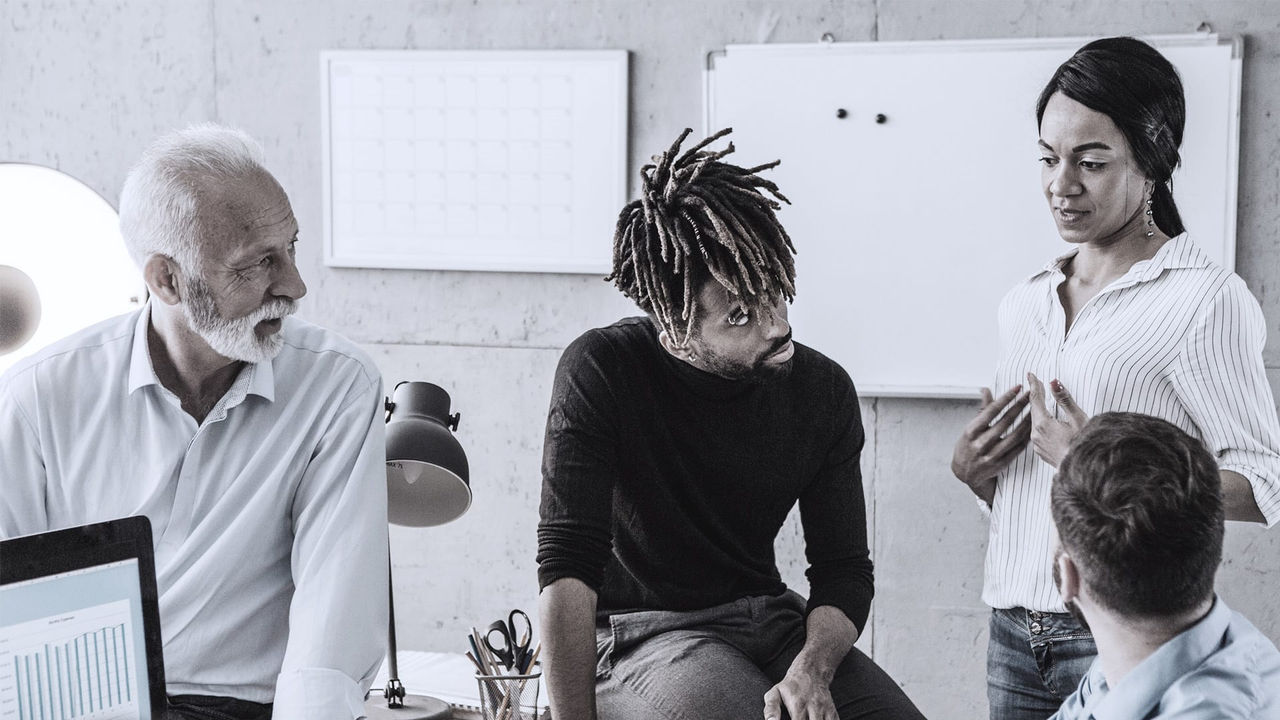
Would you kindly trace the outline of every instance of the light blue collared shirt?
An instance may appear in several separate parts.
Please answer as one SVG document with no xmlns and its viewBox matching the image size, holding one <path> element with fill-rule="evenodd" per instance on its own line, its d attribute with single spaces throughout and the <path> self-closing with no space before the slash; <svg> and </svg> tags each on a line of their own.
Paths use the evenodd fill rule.
<svg viewBox="0 0 1280 720">
<path fill-rule="evenodd" d="M 380 373 L 363 351 L 338 335 L 292 317 L 283 321 L 283 348 L 272 361 L 244 365 L 230 388 L 200 424 L 156 378 L 148 348 L 149 307 L 90 327 L 13 366 L 0 381 L 0 537 L 10 537 L 132 515 L 146 515 L 152 524 L 168 691 L 172 694 L 219 695 L 275 704 L 276 720 L 349 720 L 363 713 L 363 694 L 383 657 L 387 628 L 387 545 L 384 429 Z"/>
<path fill-rule="evenodd" d="M 1280 717 L 1280 650 L 1242 615 L 1230 610 L 1219 597 L 1207 616 L 1160 647 L 1111 688 L 1104 677 L 1100 662 L 1096 660 L 1078 687 L 1050 720 L 1216 720 L 1227 718 L 1274 720 Z"/>
</svg>

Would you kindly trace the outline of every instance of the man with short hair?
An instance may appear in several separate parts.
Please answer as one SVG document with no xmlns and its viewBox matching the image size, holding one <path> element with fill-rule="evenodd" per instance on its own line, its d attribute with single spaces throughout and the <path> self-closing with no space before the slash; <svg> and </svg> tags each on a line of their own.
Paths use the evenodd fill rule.
<svg viewBox="0 0 1280 720">
<path fill-rule="evenodd" d="M 1166 420 L 1132 413 L 1104 413 L 1090 419 L 1060 466 L 1051 488 L 1052 514 L 1060 540 L 1053 573 L 1068 608 L 1093 630 L 1099 654 L 1077 689 L 1054 716 L 1057 720 L 1263 718 L 1280 718 L 1280 653 L 1269 639 L 1214 594 L 1214 576 L 1222 555 L 1224 512 L 1217 464 L 1202 444 Z"/>
<path fill-rule="evenodd" d="M 864 438 L 858 399 L 847 373 L 834 362 L 791 339 L 786 307 L 794 292 L 793 247 L 774 214 L 783 196 L 757 173 L 777 163 L 744 169 L 723 160 L 734 149 L 706 150 L 726 130 L 681 153 L 688 131 L 644 170 L 642 197 L 625 207 L 618 222 L 611 280 L 648 315 L 587 332 L 566 349 L 557 372 L 546 430 L 538 555 L 547 686 L 557 716 L 581 720 L 782 718 L 784 708 L 793 720 L 833 720 L 837 717 L 919 718 L 919 713 L 895 683 L 853 645 L 866 621 L 873 592 L 859 460 Z M 784 586 L 776 566 L 773 540 L 798 501 L 805 535 L 810 595 L 807 601 Z"/>
<path fill-rule="evenodd" d="M 144 308 L 80 331 L 12 367 L 0 380 L 0 537 L 11 537 L 132 515 L 148 516 L 154 537 L 170 718 L 270 718 L 281 720 L 350 720 L 363 714 L 363 696 L 383 656 L 388 608 L 384 429 L 380 372 L 354 344 L 331 332 L 289 316 L 306 290 L 294 261 L 298 230 L 286 193 L 262 164 L 260 147 L 242 131 L 202 124 L 164 137 L 149 148 L 127 178 L 119 204 L 122 233 L 152 295 Z"/>
</svg>

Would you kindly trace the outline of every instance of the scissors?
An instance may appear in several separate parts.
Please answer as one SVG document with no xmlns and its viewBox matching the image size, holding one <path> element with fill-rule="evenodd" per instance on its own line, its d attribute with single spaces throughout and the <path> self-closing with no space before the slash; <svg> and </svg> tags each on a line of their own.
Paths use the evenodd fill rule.
<svg viewBox="0 0 1280 720">
<path fill-rule="evenodd" d="M 510 612 L 506 621 L 499 619 L 490 624 L 483 638 L 484 644 L 503 664 L 509 670 L 514 668 L 518 671 L 523 672 L 531 655 L 530 646 L 532 638 L 532 626 L 527 614 L 518 608 Z"/>
</svg>

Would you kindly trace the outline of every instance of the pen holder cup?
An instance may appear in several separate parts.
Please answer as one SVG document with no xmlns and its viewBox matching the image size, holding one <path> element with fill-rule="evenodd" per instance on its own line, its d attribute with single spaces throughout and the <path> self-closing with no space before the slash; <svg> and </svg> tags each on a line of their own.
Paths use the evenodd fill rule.
<svg viewBox="0 0 1280 720">
<path fill-rule="evenodd" d="M 537 671 L 530 674 L 490 675 L 475 675 L 478 683 L 482 715 L 485 720 L 537 720 L 539 708 L 538 700 L 541 672 Z"/>
</svg>

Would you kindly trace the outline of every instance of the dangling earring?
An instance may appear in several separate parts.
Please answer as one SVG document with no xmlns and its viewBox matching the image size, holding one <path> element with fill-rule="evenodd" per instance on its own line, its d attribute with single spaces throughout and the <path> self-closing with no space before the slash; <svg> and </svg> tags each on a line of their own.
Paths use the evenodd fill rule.
<svg viewBox="0 0 1280 720">
<path fill-rule="evenodd" d="M 1148 227 L 1145 237 L 1150 238 L 1154 236 L 1154 224 L 1152 206 L 1152 200 L 1149 194 L 1146 202 L 1147 208 L 1145 212 L 1147 217 L 1146 224 Z"/>
</svg>

